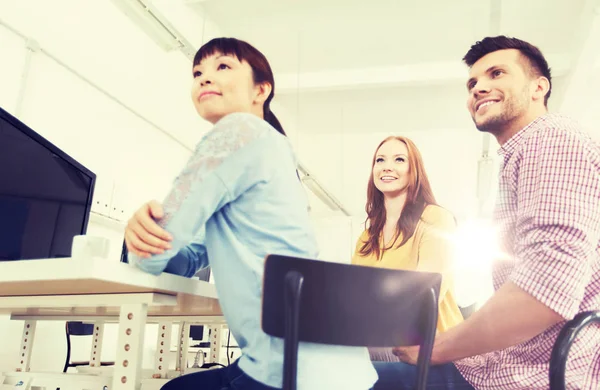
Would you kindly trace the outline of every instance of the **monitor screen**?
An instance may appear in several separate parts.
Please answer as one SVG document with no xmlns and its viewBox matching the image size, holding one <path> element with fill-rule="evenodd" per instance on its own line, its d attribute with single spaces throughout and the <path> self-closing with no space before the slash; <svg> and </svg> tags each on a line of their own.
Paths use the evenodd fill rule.
<svg viewBox="0 0 600 390">
<path fill-rule="evenodd" d="M 189 337 L 193 340 L 198 341 L 202 341 L 204 337 L 204 326 L 202 325 L 190 325 L 190 330 Z"/>
<path fill-rule="evenodd" d="M 95 175 L 79 163 L 4 110 L 0 108 L 0 261 L 65 257 L 70 257 L 73 237 L 86 232 L 95 181 Z"/>
</svg>

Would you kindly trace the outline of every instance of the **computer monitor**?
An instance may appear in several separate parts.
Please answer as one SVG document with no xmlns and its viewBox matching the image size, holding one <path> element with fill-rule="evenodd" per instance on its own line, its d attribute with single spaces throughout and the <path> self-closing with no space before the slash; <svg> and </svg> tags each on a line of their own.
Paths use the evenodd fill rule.
<svg viewBox="0 0 600 390">
<path fill-rule="evenodd" d="M 193 340 L 198 342 L 203 340 L 204 338 L 204 326 L 202 325 L 190 325 L 190 330 L 189 337 Z"/>
<path fill-rule="evenodd" d="M 73 236 L 86 234 L 96 176 L 88 169 L 6 111 L 0 107 L 0 261 L 20 260 L 65 257 L 70 257 Z"/>
</svg>

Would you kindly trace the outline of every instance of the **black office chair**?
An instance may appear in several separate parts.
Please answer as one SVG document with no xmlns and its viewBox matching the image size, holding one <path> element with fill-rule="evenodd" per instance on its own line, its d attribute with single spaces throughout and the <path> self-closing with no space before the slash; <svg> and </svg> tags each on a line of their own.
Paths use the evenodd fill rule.
<svg viewBox="0 0 600 390">
<path fill-rule="evenodd" d="M 67 346 L 67 352 L 63 372 L 66 373 L 68 368 L 81 366 L 85 366 L 90 365 L 90 361 L 71 361 L 71 336 L 92 336 L 94 333 L 94 324 L 86 324 L 82 322 L 78 321 L 68 321 L 65 325 L 65 330 Z M 102 362 L 101 360 L 100 365 L 103 366 L 113 366 L 115 362 Z"/>
<path fill-rule="evenodd" d="M 436 273 L 391 270 L 327 262 L 276 255 L 269 255 L 265 263 L 262 311 L 262 328 L 267 334 L 284 339 L 283 389 L 296 390 L 298 341 L 349 346 L 387 347 L 419 345 L 417 389 L 425 389 L 429 365 L 437 324 L 439 291 L 441 282 L 441 275 Z"/>
<path fill-rule="evenodd" d="M 549 375 L 550 383 L 550 390 L 566 390 L 565 372 L 567 360 L 570 348 L 580 331 L 589 325 L 595 323 L 600 325 L 600 311 L 590 311 L 577 314 L 574 318 L 566 323 L 561 330 L 553 347 L 551 355 Z"/>
</svg>

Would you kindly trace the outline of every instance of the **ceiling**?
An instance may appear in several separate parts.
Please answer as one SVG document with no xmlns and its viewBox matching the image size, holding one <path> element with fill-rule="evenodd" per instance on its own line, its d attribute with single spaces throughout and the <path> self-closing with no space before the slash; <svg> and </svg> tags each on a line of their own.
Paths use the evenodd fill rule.
<svg viewBox="0 0 600 390">
<path fill-rule="evenodd" d="M 401 114 L 401 128 L 424 129 L 445 127 L 472 128 L 472 124 L 464 108 L 466 67 L 460 60 L 472 44 L 488 35 L 506 34 L 532 42 L 542 50 L 551 65 L 554 79 L 554 98 L 550 100 L 550 110 L 558 109 L 562 102 L 563 89 L 584 47 L 594 14 L 600 7 L 599 0 L 468 0 L 419 2 L 404 0 L 250 0 L 187 0 L 186 4 L 199 16 L 208 19 L 219 28 L 221 34 L 246 40 L 261 50 L 269 59 L 276 77 L 276 102 L 295 117 L 301 116 L 316 104 L 328 106 L 350 119 L 345 122 L 357 124 L 376 119 L 389 112 Z M 348 132 L 361 131 L 360 126 L 346 126 L 343 130 Z M 600 56 L 595 56 L 595 66 L 600 66 Z M 298 128 L 309 133 L 312 128 Z"/>
<path fill-rule="evenodd" d="M 226 34 L 245 39 L 260 48 L 268 57 L 276 73 L 305 72 L 414 64 L 436 61 L 458 61 L 475 41 L 497 31 L 537 43 L 544 52 L 564 54 L 570 51 L 576 26 L 581 18 L 585 0 L 552 1 L 544 0 L 494 0 L 490 1 L 470 0 L 439 1 L 389 0 L 286 0 L 209 0 L 200 2 L 189 1 L 190 6 L 197 12 L 206 14 Z"/>
</svg>

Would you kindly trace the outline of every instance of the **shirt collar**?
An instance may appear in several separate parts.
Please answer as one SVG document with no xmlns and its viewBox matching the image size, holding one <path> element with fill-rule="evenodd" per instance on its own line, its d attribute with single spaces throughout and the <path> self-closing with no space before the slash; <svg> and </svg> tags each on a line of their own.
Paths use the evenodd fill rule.
<svg viewBox="0 0 600 390">
<path fill-rule="evenodd" d="M 505 158 L 511 156 L 515 149 L 521 142 L 526 134 L 532 130 L 537 128 L 539 123 L 544 121 L 548 114 L 543 115 L 538 117 L 527 125 L 522 129 L 511 137 L 508 141 L 504 143 L 498 151 L 498 154 L 505 157 Z"/>
</svg>

